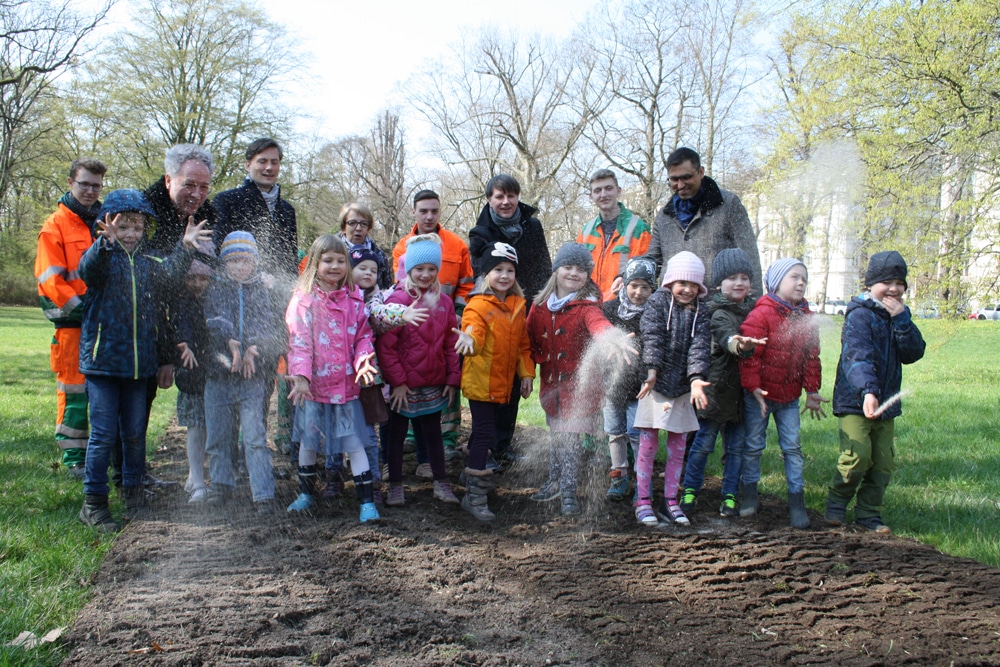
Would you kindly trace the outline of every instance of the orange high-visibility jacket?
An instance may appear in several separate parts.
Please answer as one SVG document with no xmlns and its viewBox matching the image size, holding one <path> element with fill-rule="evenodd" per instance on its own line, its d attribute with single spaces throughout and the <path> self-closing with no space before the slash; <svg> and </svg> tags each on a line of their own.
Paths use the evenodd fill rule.
<svg viewBox="0 0 1000 667">
<path fill-rule="evenodd" d="M 600 215 L 588 223 L 577 237 L 577 242 L 586 245 L 591 251 L 594 262 L 594 268 L 591 275 L 594 281 L 599 287 L 605 301 L 612 299 L 615 295 L 610 293 L 610 288 L 616 277 L 622 274 L 629 259 L 645 255 L 649 248 L 651 237 L 651 228 L 647 223 L 619 203 L 619 215 L 615 232 L 606 244 L 600 227 L 601 221 Z"/>
<path fill-rule="evenodd" d="M 82 219 L 60 202 L 56 211 L 45 221 L 39 234 L 37 254 L 34 269 L 38 284 L 39 301 L 45 314 L 57 327 L 81 327 L 84 298 L 86 286 L 78 271 L 80 259 L 86 250 L 92 245 L 94 240 L 89 227 Z"/>
<path fill-rule="evenodd" d="M 465 241 L 456 234 L 442 228 L 439 223 L 435 232 L 442 240 L 442 263 L 438 276 L 442 292 L 451 297 L 459 310 L 465 306 L 467 297 L 472 290 L 475 282 L 475 278 L 472 268 L 469 248 Z M 405 253 L 407 240 L 419 233 L 415 224 L 409 234 L 401 239 L 393 249 L 393 274 L 397 274 L 400 259 Z"/>
</svg>

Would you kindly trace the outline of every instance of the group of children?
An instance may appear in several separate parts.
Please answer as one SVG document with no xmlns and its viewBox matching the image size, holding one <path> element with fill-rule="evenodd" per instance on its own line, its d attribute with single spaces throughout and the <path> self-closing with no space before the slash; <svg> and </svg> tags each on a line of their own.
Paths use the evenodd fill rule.
<svg viewBox="0 0 1000 667">
<path fill-rule="evenodd" d="M 723 250 L 713 260 L 713 282 L 720 290 L 707 302 L 704 263 L 689 251 L 670 257 L 657 287 L 655 263 L 643 257 L 629 261 L 616 298 L 604 303 L 591 275 L 594 263 L 587 247 L 570 242 L 558 250 L 549 281 L 529 305 L 517 281 L 518 257 L 514 248 L 500 241 L 484 248 L 475 286 L 459 323 L 452 300 L 442 295 L 438 279 L 443 254 L 437 234 L 416 235 L 407 242 L 402 280 L 384 295 L 377 286 L 378 259 L 361 249 L 350 253 L 340 237 L 325 234 L 314 241 L 289 300 L 258 267 L 258 247 L 249 232 L 229 233 L 215 255 L 203 225 L 190 225 L 181 244 L 165 262 L 145 256 L 140 247 L 149 206 L 137 191 L 110 192 L 102 211 L 98 239 L 80 264 L 88 289 L 80 364 L 87 377 L 93 430 L 81 520 L 105 531 L 118 529 L 107 506 L 107 453 L 121 429 L 125 450 L 124 489 L 129 512 L 141 506 L 147 379 L 155 374 L 155 304 L 167 302 L 176 353 L 179 424 L 188 428 L 189 501 L 223 505 L 234 495 L 236 456 L 244 457 L 254 503 L 260 512 L 274 511 L 275 484 L 266 439 L 266 408 L 282 354 L 287 358 L 288 398 L 294 406 L 293 440 L 298 443 L 299 494 L 287 511 L 304 512 L 315 504 L 322 462 L 347 454 L 359 500 L 361 523 L 380 519 L 378 505 L 404 506 L 402 478 L 403 443 L 411 421 L 426 438 L 436 500 L 460 506 L 480 521 L 496 519 L 486 500 L 495 483 L 488 460 L 495 443 L 495 417 L 514 389 L 527 398 L 539 365 L 540 400 L 551 432 L 548 478 L 531 499 L 542 502 L 559 499 L 564 516 L 580 512 L 577 489 L 583 437 L 594 432 L 592 416 L 603 411 L 611 458 L 609 499 L 627 498 L 631 490 L 629 449 L 635 466 L 634 514 L 640 523 L 654 525 L 661 519 L 686 526 L 704 481 L 705 463 L 722 431 L 725 453 L 720 514 L 750 516 L 758 510 L 757 485 L 768 417 L 773 414 L 785 463 L 792 527 L 808 528 L 798 431 L 800 394 L 807 390 L 806 409 L 822 417 L 818 333 L 804 297 L 807 269 L 796 259 L 774 261 L 764 278 L 768 293 L 755 302 L 750 295 L 751 263 L 742 249 Z M 901 300 L 907 269 L 898 253 L 877 253 L 866 277 L 869 290 L 848 308 L 833 411 L 841 418 L 841 454 L 825 517 L 832 523 L 844 522 L 848 502 L 857 494 L 856 519 L 863 526 L 883 530 L 879 509 L 892 466 L 892 419 L 900 412 L 897 404 L 880 411 L 883 400 L 900 389 L 900 364 L 919 360 L 924 343 Z M 439 416 L 461 386 L 473 417 L 462 501 L 457 498 L 447 477 Z M 584 352 L 608 340 L 606 363 L 617 370 L 598 392 L 585 389 Z M 653 509 L 652 476 L 660 429 L 666 431 L 667 457 L 662 504 Z M 375 425 L 388 420 L 382 449 Z M 205 485 L 205 455 L 209 458 L 211 486 Z M 383 454 L 389 478 L 382 481 Z"/>
</svg>

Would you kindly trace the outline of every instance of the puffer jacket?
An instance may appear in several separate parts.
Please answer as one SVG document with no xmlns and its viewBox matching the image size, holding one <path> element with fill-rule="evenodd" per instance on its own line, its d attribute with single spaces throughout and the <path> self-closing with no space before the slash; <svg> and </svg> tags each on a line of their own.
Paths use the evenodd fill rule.
<svg viewBox="0 0 1000 667">
<path fill-rule="evenodd" d="M 497 225 L 493 222 L 488 205 L 484 206 L 479 215 L 476 224 L 469 232 L 469 247 L 474 275 L 482 274 L 480 260 L 484 249 L 498 241 L 510 244 L 515 248 L 518 256 L 517 276 L 518 282 L 522 288 L 530 311 L 535 297 L 543 288 L 552 274 L 551 261 L 543 226 L 536 216 L 538 210 L 520 201 L 518 205 L 521 215 L 522 234 L 516 240 L 508 238 Z"/>
<path fill-rule="evenodd" d="M 612 326 L 601 312 L 600 302 L 587 299 L 571 301 L 554 313 L 544 304 L 533 307 L 527 317 L 527 325 L 533 359 L 539 366 L 540 387 L 539 392 L 540 402 L 547 415 L 563 418 L 575 417 L 582 418 L 590 416 L 600 410 L 602 400 L 601 391 L 577 392 L 577 372 L 588 346 L 595 337 Z"/>
<path fill-rule="evenodd" d="M 711 362 L 708 379 L 710 385 L 705 388 L 708 399 L 708 407 L 698 411 L 699 418 L 712 420 L 725 423 L 743 421 L 743 396 L 738 361 L 740 357 L 749 357 L 752 351 L 738 356 L 729 350 L 729 340 L 732 336 L 740 334 L 740 326 L 756 302 L 750 298 L 745 299 L 743 303 L 735 303 L 717 292 L 708 303 L 708 311 L 711 316 L 712 341 Z"/>
<path fill-rule="evenodd" d="M 81 335 L 79 369 L 83 375 L 99 375 L 137 379 L 155 376 L 159 365 L 156 346 L 158 325 L 162 321 L 158 295 L 178 290 L 196 252 L 179 245 L 169 257 L 162 260 L 146 253 L 145 244 L 141 244 L 130 256 L 118 242 L 109 242 L 101 236 L 80 259 L 79 272 L 87 286 Z"/>
<path fill-rule="evenodd" d="M 799 399 L 804 388 L 809 393 L 819 392 L 821 386 L 822 376 L 818 330 L 812 312 L 805 302 L 802 309 L 792 309 L 776 300 L 769 294 L 758 299 L 754 308 L 745 319 L 740 329 L 742 335 L 757 338 L 768 338 L 768 344 L 756 347 L 752 356 L 739 360 L 742 387 L 750 393 L 759 388 L 767 392 L 767 400 L 779 403 L 788 403 Z"/>
<path fill-rule="evenodd" d="M 620 374 L 616 374 L 616 377 L 606 378 L 605 393 L 607 400 L 613 405 L 622 407 L 635 400 L 646 377 L 646 368 L 638 362 L 626 365 Z M 614 327 L 628 333 L 636 334 L 629 342 L 639 353 L 641 360 L 642 342 L 640 331 L 641 314 L 627 320 L 622 319 L 618 313 L 620 302 L 619 296 L 602 304 L 602 310 L 605 316 Z"/>
<path fill-rule="evenodd" d="M 252 346 L 257 345 L 259 355 L 255 361 L 257 378 L 276 366 L 278 357 L 286 351 L 287 336 L 281 317 L 284 305 L 274 290 L 265 285 L 259 272 L 246 282 L 240 283 L 229 278 L 224 273 L 216 275 L 209 287 L 205 299 L 205 316 L 210 335 L 211 348 L 207 357 L 206 375 L 207 379 L 225 378 L 231 375 L 230 366 L 232 356 L 228 344 L 229 339 L 241 342 L 241 353 Z"/>
<path fill-rule="evenodd" d="M 707 380 L 711 361 L 711 321 L 704 302 L 699 299 L 688 305 L 675 304 L 671 291 L 662 287 L 652 294 L 646 304 L 640 323 L 640 328 L 643 347 L 642 358 L 645 370 L 655 369 L 657 373 L 655 390 L 668 398 L 675 398 L 691 391 L 690 383 L 696 379 Z"/>
<path fill-rule="evenodd" d="M 872 393 L 882 402 L 901 390 L 902 364 L 910 364 L 922 359 L 925 349 L 925 343 L 919 330 L 913 322 L 908 308 L 894 317 L 879 303 L 867 294 L 863 297 L 854 297 L 847 307 L 842 334 L 842 352 L 838 365 L 833 398 L 833 411 L 835 415 L 862 414 L 865 394 Z M 883 421 L 902 415 L 901 402 L 896 402 L 878 417 Z"/>
<path fill-rule="evenodd" d="M 463 394 L 470 400 L 494 403 L 505 403 L 509 400 L 515 374 L 520 378 L 535 377 L 535 364 L 531 357 L 530 346 L 526 325 L 525 300 L 521 297 L 509 294 L 502 302 L 493 294 L 473 293 L 463 313 L 461 329 L 470 334 L 474 341 L 474 351 L 464 358 L 461 388 Z"/>
<path fill-rule="evenodd" d="M 458 324 L 452 300 L 442 293 L 433 308 L 422 302 L 418 307 L 428 307 L 430 312 L 427 320 L 418 326 L 401 326 L 389 330 L 376 339 L 376 350 L 383 377 L 391 387 L 406 385 L 411 388 L 438 386 L 459 386 L 461 378 L 459 356 L 455 350 L 457 335 L 452 331 Z M 405 307 L 411 305 L 415 300 L 405 289 L 397 288 L 385 300 L 386 304 L 398 303 Z"/>
<path fill-rule="evenodd" d="M 358 397 L 360 386 L 356 380 L 356 362 L 358 358 L 374 352 L 373 336 L 365 310 L 363 297 L 359 289 L 341 288 L 327 293 L 315 287 L 309 295 L 296 288 L 286 311 L 285 318 L 289 333 L 288 374 L 302 376 L 310 380 L 310 391 L 313 401 L 330 404 L 343 404 Z"/>
</svg>

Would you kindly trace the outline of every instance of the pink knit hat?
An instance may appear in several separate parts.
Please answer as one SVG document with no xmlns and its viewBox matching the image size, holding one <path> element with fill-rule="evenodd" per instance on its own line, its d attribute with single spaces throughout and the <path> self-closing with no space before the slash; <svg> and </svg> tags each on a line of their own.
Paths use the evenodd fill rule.
<svg viewBox="0 0 1000 667">
<path fill-rule="evenodd" d="M 660 285 L 665 287 L 676 281 L 685 281 L 696 283 L 699 287 L 699 299 L 707 296 L 708 291 L 704 284 L 705 267 L 701 259 L 689 251 L 681 251 L 669 259 Z"/>
</svg>

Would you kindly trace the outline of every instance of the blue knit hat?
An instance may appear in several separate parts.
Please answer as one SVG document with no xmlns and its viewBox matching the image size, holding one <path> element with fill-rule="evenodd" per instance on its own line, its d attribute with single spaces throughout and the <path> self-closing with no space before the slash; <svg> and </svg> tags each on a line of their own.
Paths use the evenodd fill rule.
<svg viewBox="0 0 1000 667">
<path fill-rule="evenodd" d="M 439 237 L 435 234 L 413 236 L 407 241 L 405 255 L 405 265 L 407 272 L 420 265 L 429 263 L 440 269 L 442 261 L 442 250 Z"/>
<path fill-rule="evenodd" d="M 108 214 L 113 218 L 120 213 L 131 212 L 138 212 L 155 219 L 155 214 L 142 191 L 135 189 L 119 189 L 108 193 L 96 218 L 103 221 Z"/>
<path fill-rule="evenodd" d="M 764 279 L 766 289 L 770 293 L 776 293 L 782 280 L 793 267 L 800 265 L 807 269 L 802 261 L 794 258 L 781 258 L 773 262 L 767 269 Z"/>
<path fill-rule="evenodd" d="M 257 245 L 254 237 L 250 232 L 242 231 L 235 231 L 228 234 L 223 241 L 220 252 L 220 259 L 224 261 L 235 258 L 240 257 L 251 259 L 256 263 L 259 259 L 259 255 Z"/>
</svg>

